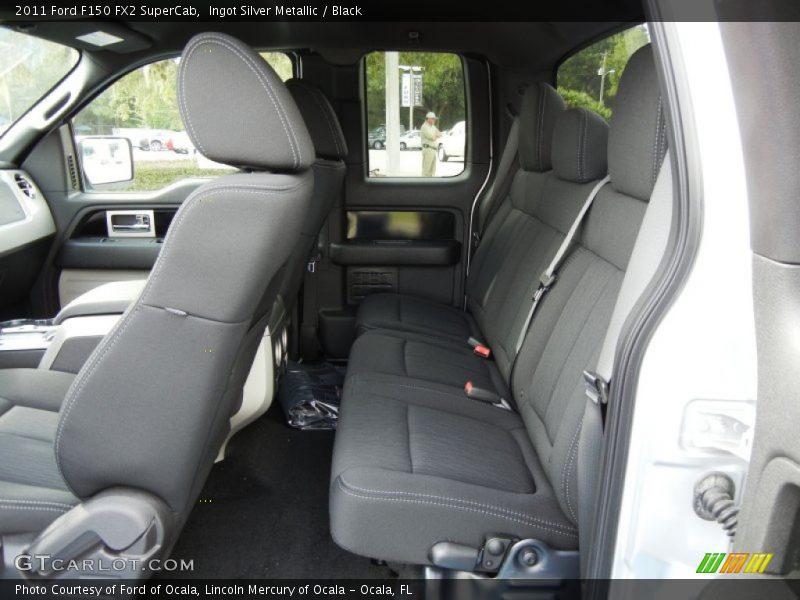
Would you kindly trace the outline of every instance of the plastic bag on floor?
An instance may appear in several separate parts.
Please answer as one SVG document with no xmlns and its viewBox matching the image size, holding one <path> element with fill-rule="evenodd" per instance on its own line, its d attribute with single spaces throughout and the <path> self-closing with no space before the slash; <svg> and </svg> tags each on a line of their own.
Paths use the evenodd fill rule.
<svg viewBox="0 0 800 600">
<path fill-rule="evenodd" d="M 314 365 L 290 363 L 286 372 L 281 378 L 279 384 L 278 397 L 290 426 L 305 430 L 331 430 L 336 428 L 342 387 L 344 378 L 344 368 L 325 363 Z"/>
</svg>

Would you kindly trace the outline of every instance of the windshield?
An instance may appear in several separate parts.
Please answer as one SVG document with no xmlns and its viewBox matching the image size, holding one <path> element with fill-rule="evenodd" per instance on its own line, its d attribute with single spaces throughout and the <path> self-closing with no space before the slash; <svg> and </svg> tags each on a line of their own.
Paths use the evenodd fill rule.
<svg viewBox="0 0 800 600">
<path fill-rule="evenodd" d="M 9 30 L 0 27 L 0 136 L 71 70 L 77 62 L 79 55 L 75 49 Z"/>
</svg>

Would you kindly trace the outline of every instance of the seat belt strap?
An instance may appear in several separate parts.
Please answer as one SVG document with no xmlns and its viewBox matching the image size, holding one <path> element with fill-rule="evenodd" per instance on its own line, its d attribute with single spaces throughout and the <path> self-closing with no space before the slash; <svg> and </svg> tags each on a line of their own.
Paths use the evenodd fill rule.
<svg viewBox="0 0 800 600">
<path fill-rule="evenodd" d="M 637 237 L 618 297 L 595 368 L 584 372 L 587 398 L 600 407 L 608 402 L 609 389 L 617 346 L 625 322 L 656 272 L 667 247 L 669 225 L 672 217 L 672 175 L 670 158 L 667 154 L 660 170 Z"/>
<path fill-rule="evenodd" d="M 493 187 L 479 209 L 477 226 L 473 235 L 474 248 L 478 246 L 488 226 L 503 200 L 508 193 L 512 184 L 514 168 L 519 163 L 516 159 L 518 155 L 519 118 L 515 117 L 510 128 L 507 140 L 500 161 L 495 179 L 497 185 Z"/>
<path fill-rule="evenodd" d="M 578 513 L 580 526 L 579 531 L 579 543 L 582 548 L 590 547 L 596 508 L 597 492 L 605 439 L 605 419 L 616 350 L 623 326 L 638 300 L 657 271 L 659 263 L 666 250 L 672 214 L 671 166 L 668 154 L 663 163 L 640 228 L 598 359 L 593 370 L 583 371 L 587 395 L 580 434 L 577 467 L 580 496 Z M 587 566 L 582 552 L 582 574 Z"/>
<path fill-rule="evenodd" d="M 558 270 L 563 262 L 570 247 L 584 218 L 600 190 L 610 181 L 610 177 L 606 176 L 593 187 L 553 258 L 548 266 L 539 278 L 539 284 L 535 292 L 524 324 L 520 331 L 515 350 L 515 355 L 519 353 L 529 328 L 535 312 L 542 298 L 555 282 Z"/>
</svg>

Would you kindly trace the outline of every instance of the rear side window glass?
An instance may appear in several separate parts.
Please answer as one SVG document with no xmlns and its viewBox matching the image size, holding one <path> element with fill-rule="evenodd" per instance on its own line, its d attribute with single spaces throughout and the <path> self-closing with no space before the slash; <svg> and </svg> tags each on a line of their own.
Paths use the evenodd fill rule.
<svg viewBox="0 0 800 600">
<path fill-rule="evenodd" d="M 177 103 L 177 78 L 180 59 L 176 58 L 151 63 L 131 72 L 114 83 L 84 108 L 72 121 L 76 144 L 87 138 L 110 137 L 127 139 L 131 144 L 133 155 L 133 180 L 93 186 L 94 190 L 106 192 L 151 191 L 162 189 L 180 180 L 191 178 L 211 178 L 234 171 L 232 167 L 208 159 L 196 149 L 184 129 Z M 103 179 L 103 169 L 111 170 L 114 164 L 101 154 L 82 151 L 81 162 L 87 184 L 89 179 Z M 281 52 L 264 52 L 260 54 L 284 81 L 293 76 L 293 64 L 289 56 Z M 114 181 L 113 173 L 109 172 L 108 181 Z M 94 177 L 88 177 L 90 171 Z"/>
<path fill-rule="evenodd" d="M 560 66 L 557 73 L 558 90 L 569 107 L 581 107 L 593 110 L 608 120 L 612 114 L 619 81 L 630 56 L 638 49 L 650 42 L 649 34 L 645 25 L 638 25 L 610 36 L 579 51 L 567 58 Z"/>
<path fill-rule="evenodd" d="M 430 52 L 372 52 L 365 57 L 366 115 L 369 177 L 452 177 L 464 171 L 464 159 L 468 142 L 467 135 L 465 86 L 462 60 L 457 54 Z"/>
</svg>

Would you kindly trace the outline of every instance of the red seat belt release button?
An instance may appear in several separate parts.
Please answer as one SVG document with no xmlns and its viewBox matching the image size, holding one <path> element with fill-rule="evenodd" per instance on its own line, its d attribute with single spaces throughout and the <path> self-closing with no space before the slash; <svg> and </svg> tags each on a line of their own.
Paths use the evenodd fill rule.
<svg viewBox="0 0 800 600">
<path fill-rule="evenodd" d="M 473 353 L 483 358 L 487 359 L 491 357 L 491 349 L 487 346 L 481 344 L 474 346 Z"/>
<path fill-rule="evenodd" d="M 477 387 L 471 381 L 467 381 L 464 387 L 465 395 L 469 398 L 475 400 L 492 404 L 502 403 L 501 397 L 497 394 L 489 390 Z"/>
</svg>

